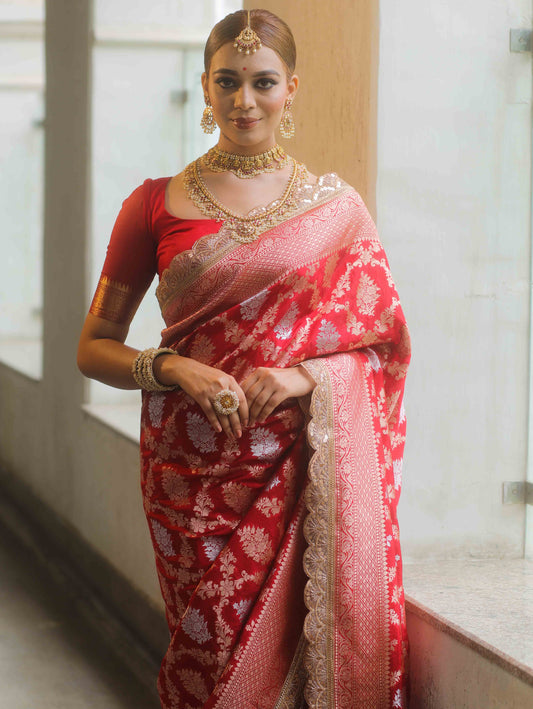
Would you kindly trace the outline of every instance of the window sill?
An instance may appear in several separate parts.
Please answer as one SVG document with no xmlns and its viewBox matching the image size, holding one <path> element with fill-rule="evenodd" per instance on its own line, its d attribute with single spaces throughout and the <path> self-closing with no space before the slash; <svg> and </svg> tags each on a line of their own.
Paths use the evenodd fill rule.
<svg viewBox="0 0 533 709">
<path fill-rule="evenodd" d="M 41 381 L 42 377 L 42 341 L 37 338 L 0 338 L 0 362 L 10 368 L 24 375 L 34 381 Z"/>
<path fill-rule="evenodd" d="M 133 404 L 85 404 L 82 408 L 86 415 L 103 424 L 123 437 L 132 442 L 139 444 L 140 440 L 140 407 L 138 403 Z"/>
<path fill-rule="evenodd" d="M 533 687 L 533 618 L 531 611 L 533 604 L 533 562 L 526 559 L 492 559 L 476 560 L 461 560 L 404 564 L 404 581 L 407 597 L 407 610 L 422 618 L 431 625 L 447 633 Z"/>
</svg>

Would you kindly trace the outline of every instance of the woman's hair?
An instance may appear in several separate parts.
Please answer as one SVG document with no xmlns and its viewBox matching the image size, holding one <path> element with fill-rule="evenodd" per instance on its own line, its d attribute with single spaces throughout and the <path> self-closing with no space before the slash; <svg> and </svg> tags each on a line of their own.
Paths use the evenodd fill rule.
<svg viewBox="0 0 533 709">
<path fill-rule="evenodd" d="M 287 24 L 276 15 L 264 9 L 255 9 L 250 11 L 250 24 L 261 40 L 262 44 L 274 50 L 279 56 L 285 65 L 289 76 L 293 74 L 296 63 L 296 48 L 293 35 Z M 248 11 L 240 10 L 226 16 L 213 27 L 205 45 L 204 56 L 205 73 L 209 73 L 210 66 L 213 55 L 226 43 L 233 43 L 242 30 L 248 25 Z"/>
</svg>

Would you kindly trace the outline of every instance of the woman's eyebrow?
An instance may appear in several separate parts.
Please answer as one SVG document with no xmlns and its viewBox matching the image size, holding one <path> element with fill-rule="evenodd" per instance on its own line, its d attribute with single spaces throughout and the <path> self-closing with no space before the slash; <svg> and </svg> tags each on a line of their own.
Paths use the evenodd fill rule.
<svg viewBox="0 0 533 709">
<path fill-rule="evenodd" d="M 271 75 L 280 76 L 280 74 L 275 70 L 261 70 L 263 71 L 256 72 L 252 75 L 255 77 Z M 239 76 L 237 71 L 225 68 L 221 68 L 212 72 L 215 74 L 226 74 L 235 76 Z"/>
</svg>

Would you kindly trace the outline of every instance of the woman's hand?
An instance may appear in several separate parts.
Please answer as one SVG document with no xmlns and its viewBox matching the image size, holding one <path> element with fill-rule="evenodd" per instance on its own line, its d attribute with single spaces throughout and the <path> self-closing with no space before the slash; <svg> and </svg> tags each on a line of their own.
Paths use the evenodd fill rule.
<svg viewBox="0 0 533 709">
<path fill-rule="evenodd" d="M 241 387 L 233 377 L 218 369 L 209 366 L 187 357 L 169 354 L 157 356 L 154 361 L 153 370 L 157 380 L 166 385 L 177 384 L 198 403 L 204 412 L 209 422 L 217 432 L 224 431 L 228 437 L 242 437 L 242 427 L 248 425 L 248 404 L 244 393 Z M 239 399 L 239 409 L 228 416 L 216 413 L 212 403 L 215 396 L 223 389 L 228 389 L 236 393 Z"/>
<path fill-rule="evenodd" d="M 287 368 L 274 368 L 260 367 L 242 382 L 241 386 L 247 400 L 249 412 L 249 424 L 252 425 L 257 422 L 262 422 L 272 413 L 275 408 L 285 400 L 292 397 L 302 397 L 310 393 L 315 388 L 315 381 L 302 366 Z"/>
</svg>

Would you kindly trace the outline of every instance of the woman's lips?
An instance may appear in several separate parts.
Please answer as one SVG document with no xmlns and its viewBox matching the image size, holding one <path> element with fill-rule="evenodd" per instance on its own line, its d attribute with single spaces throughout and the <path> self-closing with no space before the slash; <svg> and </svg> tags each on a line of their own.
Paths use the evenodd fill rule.
<svg viewBox="0 0 533 709">
<path fill-rule="evenodd" d="M 258 123 L 260 119 L 256 118 L 238 118 L 236 119 L 232 119 L 232 121 L 238 129 L 249 129 L 253 127 Z"/>
</svg>

